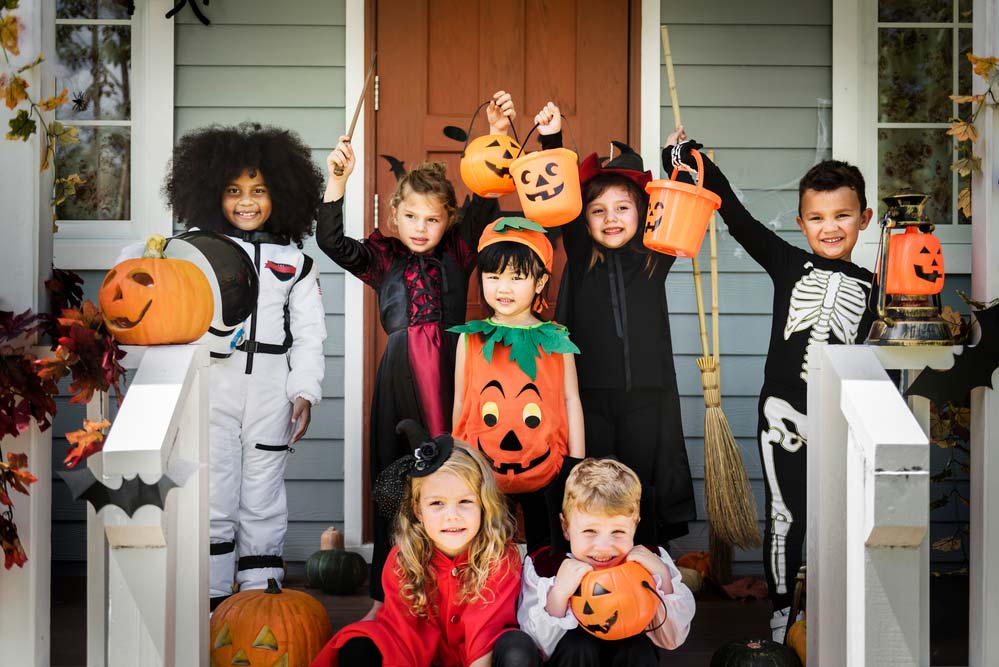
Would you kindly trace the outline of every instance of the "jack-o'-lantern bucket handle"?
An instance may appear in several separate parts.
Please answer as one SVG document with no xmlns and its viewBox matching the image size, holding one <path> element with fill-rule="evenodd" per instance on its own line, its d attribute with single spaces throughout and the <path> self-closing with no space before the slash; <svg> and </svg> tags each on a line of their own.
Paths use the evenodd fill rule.
<svg viewBox="0 0 999 667">
<path fill-rule="evenodd" d="M 472 127 L 479 112 L 486 106 L 492 102 L 492 99 L 487 99 L 476 108 L 470 120 L 463 148 L 460 157 L 464 158 L 468 146 L 471 140 Z M 515 141 L 520 144 L 519 138 L 513 121 L 511 119 L 510 123 L 510 127 L 513 132 L 513 136 Z"/>
<path fill-rule="evenodd" d="M 520 158 L 524 151 L 528 141 L 533 133 L 538 129 L 539 125 L 536 123 L 531 129 L 525 137 L 525 141 L 520 144 L 520 150 L 517 154 L 514 159 Z M 562 116 L 562 122 L 569 131 L 570 137 L 572 141 L 576 155 L 579 156 L 578 146 L 575 139 L 574 134 L 569 126 L 568 119 L 564 116 Z"/>
</svg>

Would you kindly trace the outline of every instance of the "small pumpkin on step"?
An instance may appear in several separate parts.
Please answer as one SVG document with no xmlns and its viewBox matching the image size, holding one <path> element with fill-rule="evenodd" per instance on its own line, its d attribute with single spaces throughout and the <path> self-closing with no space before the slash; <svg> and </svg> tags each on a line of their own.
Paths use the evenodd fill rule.
<svg viewBox="0 0 999 667">
<path fill-rule="evenodd" d="M 711 659 L 710 667 L 801 667 L 801 663 L 795 653 L 789 648 L 783 645 L 767 639 L 746 639 L 729 642 L 716 650 Z"/>
<path fill-rule="evenodd" d="M 309 586 L 321 589 L 324 593 L 336 595 L 352 594 L 366 579 L 368 567 L 363 557 L 359 554 L 344 550 L 344 535 L 331 526 L 323 532 L 320 538 L 320 550 L 310 556 L 306 565 L 306 578 Z"/>
<path fill-rule="evenodd" d="M 795 622 L 787 632 L 786 645 L 793 649 L 803 665 L 807 665 L 806 657 L 807 637 L 807 621 L 803 619 Z"/>
</svg>

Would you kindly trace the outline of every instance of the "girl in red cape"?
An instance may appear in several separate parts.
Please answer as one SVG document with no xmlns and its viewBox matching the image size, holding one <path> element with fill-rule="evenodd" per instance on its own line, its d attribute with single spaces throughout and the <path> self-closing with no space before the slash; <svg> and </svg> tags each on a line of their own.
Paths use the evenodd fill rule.
<svg viewBox="0 0 999 667">
<path fill-rule="evenodd" d="M 405 420 L 398 426 L 414 444 L 414 453 L 398 460 L 383 473 L 376 484 L 375 496 L 381 506 L 398 503 L 397 490 L 402 489 L 402 498 L 397 511 L 393 546 L 381 575 L 386 598 L 372 621 L 359 621 L 340 629 L 314 660 L 311 667 L 355 666 L 374 667 L 506 667 L 540 665 L 540 657 L 532 639 L 517 627 L 515 607 L 520 588 L 521 562 L 518 551 L 511 541 L 513 526 L 506 504 L 483 457 L 444 434 L 432 439 L 415 421 Z"/>
</svg>

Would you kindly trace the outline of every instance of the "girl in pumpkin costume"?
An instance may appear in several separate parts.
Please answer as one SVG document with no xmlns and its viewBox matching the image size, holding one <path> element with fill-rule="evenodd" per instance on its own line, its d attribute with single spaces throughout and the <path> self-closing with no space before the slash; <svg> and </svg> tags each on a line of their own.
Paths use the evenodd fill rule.
<svg viewBox="0 0 999 667">
<path fill-rule="evenodd" d="M 473 197 L 459 214 L 453 185 L 447 180 L 443 163 L 423 163 L 400 179 L 390 204 L 395 235 L 387 235 L 377 228 L 364 241 L 351 238 L 344 234 L 343 195 L 356 160 L 348 138 L 344 136 L 327 158 L 329 182 L 318 212 L 317 244 L 333 261 L 377 291 L 381 325 L 389 337 L 376 376 L 370 411 L 370 471 L 372 480 L 394 461 L 408 452 L 408 444 L 394 430 L 402 419 L 415 419 L 434 435 L 450 432 L 454 353 L 458 336 L 445 330 L 465 320 L 468 277 L 474 269 L 476 243 L 484 225 L 497 217 L 497 200 Z M 371 588 L 375 610 L 383 596 L 380 573 L 390 547 L 390 523 L 375 512 Z M 497 92 L 487 110 L 492 134 L 506 134 L 515 115 L 512 98 L 502 90 Z"/>
<path fill-rule="evenodd" d="M 311 408 L 320 402 L 324 370 L 323 345 L 326 333 L 318 270 L 312 259 L 301 251 L 302 240 L 310 233 L 323 181 L 312 161 L 310 151 L 297 136 L 285 130 L 246 123 L 237 127 L 209 127 L 186 134 L 178 141 L 164 189 L 177 220 L 189 228 L 220 232 L 233 240 L 252 258 L 259 280 L 259 291 L 250 316 L 234 334 L 227 353 L 213 351 L 210 372 L 210 592 L 212 609 L 233 592 L 233 580 L 244 590 L 266 588 L 271 577 L 280 583 L 284 575 L 283 548 L 288 518 L 284 476 L 291 444 L 301 438 L 310 424 Z"/>
<path fill-rule="evenodd" d="M 358 666 L 435 667 L 528 667 L 539 664 L 539 655 L 531 638 L 516 628 L 515 604 L 520 586 L 521 562 L 517 548 L 511 541 L 513 526 L 507 507 L 483 458 L 446 434 L 431 439 L 418 424 L 409 419 L 398 425 L 413 443 L 413 454 L 402 457 L 380 475 L 373 491 L 381 510 L 396 516 L 394 544 L 382 573 L 385 600 L 373 620 L 356 622 L 341 629 L 313 661 L 312 667 Z"/>
<path fill-rule="evenodd" d="M 481 236 L 477 261 L 484 299 L 493 313 L 490 318 L 450 329 L 462 333 L 457 352 L 455 379 L 454 433 L 485 456 L 501 489 L 512 503 L 522 505 L 528 549 L 532 551 L 548 543 L 562 493 L 558 477 L 567 457 L 579 460 L 584 454 L 582 411 L 576 386 L 574 354 L 579 352 L 563 326 L 539 320 L 534 314 L 543 307 L 541 293 L 548 282 L 554 252 L 543 227 L 525 218 L 505 217 L 490 224 Z"/>
<path fill-rule="evenodd" d="M 693 486 L 685 445 L 673 357 L 665 281 L 676 257 L 652 253 L 643 246 L 640 229 L 649 202 L 644 188 L 653 176 L 643 169 L 641 157 L 625 145 L 614 142 L 623 153 L 602 166 L 595 153 L 584 160 L 579 169 L 583 200 L 583 215 L 561 227 L 566 260 L 556 311 L 556 319 L 570 328 L 581 351 L 578 365 L 580 394 L 585 420 L 587 456 L 614 456 L 638 474 L 643 490 L 641 543 L 660 544 L 687 533 L 687 523 L 695 518 Z M 558 107 L 550 101 L 536 117 L 543 149 L 561 146 L 561 119 Z"/>
</svg>

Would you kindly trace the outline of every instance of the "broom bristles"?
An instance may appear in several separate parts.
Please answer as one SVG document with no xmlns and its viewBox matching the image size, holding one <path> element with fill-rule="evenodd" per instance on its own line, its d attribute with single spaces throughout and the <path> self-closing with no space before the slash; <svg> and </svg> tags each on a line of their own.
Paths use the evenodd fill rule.
<svg viewBox="0 0 999 667">
<path fill-rule="evenodd" d="M 760 547 L 761 543 L 754 496 L 745 469 L 739 448 L 725 416 L 720 407 L 707 407 L 705 417 L 705 478 L 707 510 L 712 529 L 721 540 L 741 549 L 750 549 Z"/>
</svg>

